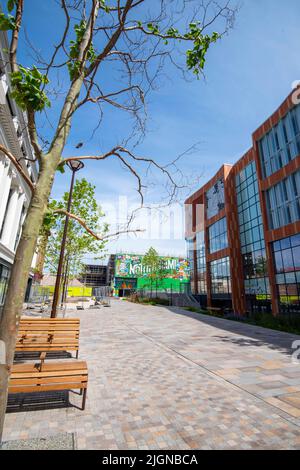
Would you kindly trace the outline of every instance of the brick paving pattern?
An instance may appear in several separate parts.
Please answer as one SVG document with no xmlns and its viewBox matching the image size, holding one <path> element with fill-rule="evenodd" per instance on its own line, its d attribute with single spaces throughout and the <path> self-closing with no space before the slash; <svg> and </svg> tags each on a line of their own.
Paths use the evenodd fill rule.
<svg viewBox="0 0 300 470">
<path fill-rule="evenodd" d="M 300 364 L 293 364 L 291 357 L 291 345 L 299 336 L 268 330 L 258 327 L 185 312 L 179 309 L 136 305 L 123 301 L 114 300 L 111 307 L 73 313 L 68 316 L 81 316 L 81 337 L 79 358 L 87 360 L 89 368 L 89 380 L 87 406 L 84 412 L 74 407 L 63 407 L 7 413 L 3 440 L 28 439 L 39 438 L 67 432 L 76 434 L 77 449 L 300 449 Z M 82 397 L 70 392 L 70 403 L 80 405 Z"/>
</svg>

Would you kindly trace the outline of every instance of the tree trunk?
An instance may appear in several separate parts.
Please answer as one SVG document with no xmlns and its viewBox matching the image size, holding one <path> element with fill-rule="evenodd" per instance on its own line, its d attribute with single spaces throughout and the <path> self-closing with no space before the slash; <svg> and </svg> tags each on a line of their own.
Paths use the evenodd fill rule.
<svg viewBox="0 0 300 470">
<path fill-rule="evenodd" d="M 39 242 L 38 253 L 37 252 L 36 272 L 36 278 L 39 279 L 39 280 L 43 278 L 44 267 L 45 263 L 46 251 L 48 243 L 49 237 L 51 233 L 50 230 L 43 235 L 42 236 Z"/>
<path fill-rule="evenodd" d="M 10 372 L 13 361 L 19 321 L 21 315 L 28 278 L 40 228 L 42 224 L 51 190 L 55 172 L 55 168 L 59 157 L 48 154 L 44 158 L 38 182 L 27 213 L 12 269 L 0 324 L 0 341 L 4 344 L 6 357 L 0 367 L 0 441 L 1 443 L 6 408 L 7 404 L 7 391 Z"/>
<path fill-rule="evenodd" d="M 57 131 L 50 147 L 49 153 L 42 156 L 40 165 L 39 178 L 29 208 L 23 227 L 22 234 L 20 239 L 12 269 L 0 324 L 0 351 L 3 344 L 6 352 L 6 358 L 0 365 L 0 441 L 1 443 L 7 402 L 7 393 L 9 377 L 13 361 L 18 330 L 19 320 L 21 315 L 28 277 L 40 229 L 42 225 L 44 216 L 46 212 L 56 170 L 63 150 L 70 131 L 72 112 L 74 111 L 83 82 L 83 76 L 79 76 L 72 84 L 65 101 L 60 117 Z"/>
</svg>

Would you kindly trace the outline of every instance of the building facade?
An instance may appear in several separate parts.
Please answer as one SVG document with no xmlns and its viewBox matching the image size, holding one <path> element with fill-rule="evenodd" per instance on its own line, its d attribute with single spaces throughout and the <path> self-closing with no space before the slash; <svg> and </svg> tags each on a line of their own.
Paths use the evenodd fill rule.
<svg viewBox="0 0 300 470">
<path fill-rule="evenodd" d="M 150 268 L 143 263 L 143 255 L 135 254 L 129 254 L 119 253 L 114 256 L 114 274 L 112 286 L 116 295 L 122 297 L 129 295 L 133 291 L 140 289 L 144 289 L 145 291 L 160 292 L 171 292 L 178 293 L 183 292 L 188 288 L 190 279 L 189 264 L 187 259 L 174 257 L 160 257 L 161 262 L 159 272 L 153 273 Z"/>
<path fill-rule="evenodd" d="M 186 201 L 186 234 L 188 257 L 192 267 L 191 281 L 192 293 L 200 296 L 203 304 L 209 307 L 228 307 L 241 314 L 248 312 L 271 312 L 275 314 L 287 312 L 300 313 L 300 106 L 294 99 L 293 92 L 275 112 L 252 134 L 253 146 L 235 165 L 224 164 L 215 176 Z"/>
<path fill-rule="evenodd" d="M 107 286 L 107 272 L 108 266 L 106 265 L 102 265 L 94 263 L 94 264 L 90 263 L 88 264 L 84 264 L 83 274 L 80 277 L 80 281 L 89 287 L 100 287 Z"/>
<path fill-rule="evenodd" d="M 8 281 L 16 250 L 21 234 L 22 226 L 31 197 L 31 192 L 29 188 L 19 175 L 12 164 L 6 156 L 0 152 L 0 310 L 4 302 Z M 10 73 L 8 56 L 6 52 L 9 48 L 7 37 L 5 32 L 0 32 L 0 143 L 8 149 L 19 161 L 27 174 L 34 183 L 37 178 L 37 169 L 34 159 L 34 153 L 28 136 L 26 119 L 23 113 L 16 105 L 10 94 Z M 30 283 L 33 276 L 32 271 L 28 285 L 28 292 L 30 287 Z"/>
</svg>

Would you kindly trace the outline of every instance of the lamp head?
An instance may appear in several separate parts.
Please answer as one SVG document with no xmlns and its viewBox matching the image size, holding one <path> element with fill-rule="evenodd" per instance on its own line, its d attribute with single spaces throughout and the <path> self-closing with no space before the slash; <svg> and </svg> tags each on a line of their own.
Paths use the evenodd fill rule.
<svg viewBox="0 0 300 470">
<path fill-rule="evenodd" d="M 82 161 L 73 159 L 75 160 L 69 160 L 67 163 L 68 167 L 74 172 L 76 172 L 83 168 L 84 167 L 84 163 Z"/>
</svg>

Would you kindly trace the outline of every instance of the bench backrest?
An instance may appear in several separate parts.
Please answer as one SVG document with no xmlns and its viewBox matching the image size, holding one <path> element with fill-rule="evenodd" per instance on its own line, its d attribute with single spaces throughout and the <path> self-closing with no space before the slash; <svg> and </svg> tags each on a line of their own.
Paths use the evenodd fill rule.
<svg viewBox="0 0 300 470">
<path fill-rule="evenodd" d="M 68 362 L 46 363 L 42 365 L 42 370 L 40 370 L 40 364 L 36 364 L 30 363 L 13 365 L 9 381 L 9 393 L 29 393 L 33 392 L 57 390 L 78 389 L 87 389 L 88 375 L 87 363 L 84 361 L 77 361 L 75 362 Z"/>
<path fill-rule="evenodd" d="M 21 318 L 19 325 L 18 336 L 16 346 L 16 351 L 77 351 L 79 347 L 80 318 L 55 319 L 43 318 Z"/>
</svg>

